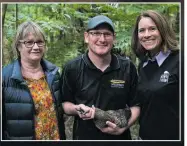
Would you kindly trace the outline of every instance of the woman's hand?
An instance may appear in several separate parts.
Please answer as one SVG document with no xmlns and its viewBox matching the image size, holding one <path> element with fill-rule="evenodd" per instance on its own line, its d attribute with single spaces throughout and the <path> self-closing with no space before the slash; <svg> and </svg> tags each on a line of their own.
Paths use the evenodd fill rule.
<svg viewBox="0 0 187 146">
<path fill-rule="evenodd" d="M 95 107 L 94 106 L 90 107 L 83 104 L 78 104 L 80 105 L 76 105 L 75 109 L 76 109 L 78 116 L 84 120 L 86 120 L 93 119 L 95 114 Z"/>
</svg>

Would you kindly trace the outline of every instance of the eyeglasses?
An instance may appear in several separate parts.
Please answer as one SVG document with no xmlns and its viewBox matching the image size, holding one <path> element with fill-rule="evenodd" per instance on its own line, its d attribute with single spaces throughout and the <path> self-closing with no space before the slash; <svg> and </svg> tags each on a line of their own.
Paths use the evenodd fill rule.
<svg viewBox="0 0 187 146">
<path fill-rule="evenodd" d="M 45 46 L 45 42 L 43 41 L 36 41 L 38 42 L 32 41 L 25 41 L 21 40 L 18 42 L 26 44 L 25 45 L 25 47 L 30 48 L 32 48 L 35 44 L 36 43 L 38 47 L 42 47 Z"/>
<path fill-rule="evenodd" d="M 94 37 L 98 39 L 103 35 L 106 39 L 111 39 L 113 35 L 113 33 L 107 32 L 95 32 L 89 31 L 88 33 L 92 35 Z"/>
</svg>

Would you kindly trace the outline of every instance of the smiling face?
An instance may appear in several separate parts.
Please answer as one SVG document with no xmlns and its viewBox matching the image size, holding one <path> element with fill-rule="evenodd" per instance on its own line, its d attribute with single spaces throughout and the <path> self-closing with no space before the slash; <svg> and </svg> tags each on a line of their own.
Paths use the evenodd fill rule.
<svg viewBox="0 0 187 146">
<path fill-rule="evenodd" d="M 21 41 L 18 47 L 18 49 L 20 53 L 21 59 L 22 61 L 31 62 L 40 62 L 40 61 L 44 54 L 45 50 L 45 45 L 41 46 L 41 43 L 45 41 L 44 40 L 41 36 L 36 36 L 36 35 L 32 33 L 28 33 L 24 38 L 23 40 L 19 40 Z M 33 45 L 33 46 L 31 45 L 32 43 Z"/>
<path fill-rule="evenodd" d="M 140 21 L 139 20 L 138 29 L 138 38 L 141 45 L 148 51 L 149 51 L 153 54 L 154 54 L 160 51 L 161 48 L 160 47 L 162 40 L 160 33 L 156 25 L 153 20 L 149 17 L 142 17 Z"/>
<path fill-rule="evenodd" d="M 99 56 L 104 56 L 109 54 L 113 46 L 114 41 L 115 37 L 114 33 L 108 28 L 108 25 L 101 25 L 96 28 L 96 29 L 88 31 L 89 32 L 85 32 L 84 36 L 85 38 L 85 42 L 88 43 L 88 48 L 91 53 L 96 55 Z"/>
</svg>

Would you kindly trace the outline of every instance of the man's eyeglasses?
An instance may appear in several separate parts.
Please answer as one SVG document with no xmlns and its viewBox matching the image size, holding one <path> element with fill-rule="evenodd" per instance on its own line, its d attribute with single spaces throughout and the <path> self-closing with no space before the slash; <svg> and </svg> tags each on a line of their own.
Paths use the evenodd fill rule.
<svg viewBox="0 0 187 146">
<path fill-rule="evenodd" d="M 25 45 L 25 47 L 30 48 L 32 48 L 35 44 L 36 43 L 38 47 L 42 47 L 45 46 L 45 42 L 43 41 L 36 41 L 38 42 L 32 41 L 25 41 L 21 40 L 18 42 L 26 44 Z"/>
<path fill-rule="evenodd" d="M 95 32 L 89 31 L 88 33 L 90 34 L 94 37 L 99 39 L 102 35 L 107 39 L 111 39 L 113 35 L 113 33 L 107 32 Z"/>
</svg>

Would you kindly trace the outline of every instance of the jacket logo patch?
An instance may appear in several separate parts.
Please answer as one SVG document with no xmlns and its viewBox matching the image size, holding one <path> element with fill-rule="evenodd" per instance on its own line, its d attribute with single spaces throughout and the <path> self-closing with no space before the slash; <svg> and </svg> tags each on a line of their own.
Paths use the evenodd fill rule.
<svg viewBox="0 0 187 146">
<path fill-rule="evenodd" d="M 167 71 L 163 71 L 165 72 L 161 75 L 160 80 L 160 82 L 164 82 L 167 83 L 169 79 L 170 73 Z"/>
<path fill-rule="evenodd" d="M 125 81 L 123 80 L 112 80 L 110 81 L 111 85 L 111 88 L 124 88 Z"/>
</svg>

